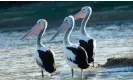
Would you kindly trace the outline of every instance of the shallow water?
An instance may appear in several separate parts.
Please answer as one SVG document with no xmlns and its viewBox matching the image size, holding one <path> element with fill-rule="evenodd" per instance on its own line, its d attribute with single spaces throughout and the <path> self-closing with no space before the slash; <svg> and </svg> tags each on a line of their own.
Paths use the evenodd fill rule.
<svg viewBox="0 0 133 80">
<path fill-rule="evenodd" d="M 71 72 L 69 67 L 66 63 L 64 59 L 64 56 L 62 48 L 62 39 L 63 35 L 58 36 L 58 38 L 57 38 L 51 42 L 49 41 L 53 34 L 58 29 L 56 28 L 52 29 L 48 29 L 43 37 L 42 42 L 43 40 L 43 44 L 52 49 L 55 53 L 56 64 L 57 70 L 53 75 L 52 79 L 46 71 L 44 79 L 41 78 L 41 75 L 39 67 L 36 64 L 33 56 L 36 48 L 36 36 L 33 36 L 21 41 L 20 38 L 30 29 L 28 28 L 23 28 L 19 29 L 15 28 L 16 29 L 10 28 L 12 29 L 1 29 L 0 32 L 0 65 L 1 63 L 0 70 L 0 79 L 2 80 L 80 80 L 80 70 L 76 69 L 75 70 L 75 75 L 74 79 L 71 78 Z M 124 54 L 133 53 L 132 46 L 133 48 L 133 24 L 131 23 L 122 23 L 124 24 L 119 24 L 99 25 L 94 25 L 87 27 L 87 30 L 90 35 L 95 38 L 97 42 L 97 46 L 95 58 L 95 64 L 104 64 L 108 58 L 118 55 Z M 86 70 L 85 69 L 83 75 L 83 80 L 133 80 L 133 67 L 128 67 L 108 68 L 101 68 L 99 67 L 95 68 L 91 68 L 91 67 Z M 72 33 L 71 38 L 72 43 L 77 43 L 77 40 L 74 38 L 78 38 L 79 34 L 79 29 L 77 26 Z"/>
</svg>

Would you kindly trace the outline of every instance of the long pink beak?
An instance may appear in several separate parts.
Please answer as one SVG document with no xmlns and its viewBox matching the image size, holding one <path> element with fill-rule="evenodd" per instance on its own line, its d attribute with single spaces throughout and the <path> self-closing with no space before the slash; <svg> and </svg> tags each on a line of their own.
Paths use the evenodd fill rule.
<svg viewBox="0 0 133 80">
<path fill-rule="evenodd" d="M 51 39 L 52 40 L 56 37 L 61 33 L 65 32 L 66 30 L 69 26 L 68 22 L 63 22 L 60 27 L 55 34 Z"/>
<path fill-rule="evenodd" d="M 82 10 L 73 16 L 75 20 L 82 18 L 86 17 L 85 16 L 85 12 Z"/>
<path fill-rule="evenodd" d="M 21 40 L 30 36 L 34 34 L 36 35 L 37 33 L 38 35 L 41 29 L 39 24 L 36 24 L 33 28 L 26 33 L 20 40 Z"/>
</svg>

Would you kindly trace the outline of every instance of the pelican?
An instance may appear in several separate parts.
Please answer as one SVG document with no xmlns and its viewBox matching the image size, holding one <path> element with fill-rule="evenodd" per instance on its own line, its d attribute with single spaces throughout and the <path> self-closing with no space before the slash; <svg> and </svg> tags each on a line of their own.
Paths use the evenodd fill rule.
<svg viewBox="0 0 133 80">
<path fill-rule="evenodd" d="M 34 34 L 34 35 L 38 35 L 37 38 L 37 47 L 36 51 L 35 56 L 36 61 L 39 67 L 41 68 L 42 78 L 44 77 L 43 70 L 47 71 L 47 72 L 51 73 L 52 76 L 52 73 L 56 71 L 55 64 L 54 55 L 53 51 L 43 45 L 41 41 L 41 37 L 42 37 L 47 27 L 47 21 L 43 19 L 39 19 L 34 27 L 29 31 L 28 32 L 28 33 L 21 38 L 21 40 Z"/>
<path fill-rule="evenodd" d="M 92 11 L 91 7 L 87 6 L 86 6 L 82 8 L 78 13 L 74 15 L 74 19 L 76 20 L 80 18 L 84 18 L 82 21 L 80 31 L 81 32 L 80 39 L 78 41 L 80 46 L 81 46 L 86 50 L 88 57 L 88 63 L 89 63 L 93 62 L 93 66 L 94 68 L 94 59 L 95 51 L 94 53 L 96 46 L 96 40 L 87 33 L 86 29 L 86 25 L 88 21 L 88 19 L 89 19 L 92 12 Z"/>
<path fill-rule="evenodd" d="M 64 52 L 66 57 L 66 61 L 71 68 L 72 76 L 73 77 L 74 72 L 73 68 L 80 68 L 81 70 L 81 76 L 82 78 L 82 73 L 83 69 L 87 69 L 89 67 L 88 60 L 87 62 L 88 57 L 86 52 L 84 48 L 83 48 L 78 45 L 73 44 L 69 41 L 69 37 L 74 27 L 75 22 L 73 16 L 69 15 L 71 16 L 65 17 L 65 18 L 62 24 L 58 30 L 55 34 L 51 39 L 52 40 L 56 37 L 62 32 L 65 32 L 64 39 L 63 38 Z"/>
</svg>

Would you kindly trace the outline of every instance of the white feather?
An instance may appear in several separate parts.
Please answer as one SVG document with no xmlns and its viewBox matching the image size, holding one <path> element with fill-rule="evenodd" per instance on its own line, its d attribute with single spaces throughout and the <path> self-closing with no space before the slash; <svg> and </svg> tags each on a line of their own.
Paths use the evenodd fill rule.
<svg viewBox="0 0 133 80">
<path fill-rule="evenodd" d="M 43 45 L 42 47 L 38 47 L 37 50 L 40 50 L 45 52 L 49 49 Z"/>
<path fill-rule="evenodd" d="M 37 50 L 34 56 L 38 63 L 42 65 L 43 64 L 39 56 L 39 54 Z M 41 67 L 40 65 L 39 67 Z"/>
<path fill-rule="evenodd" d="M 92 37 L 85 35 L 81 35 L 79 39 L 79 40 L 83 40 L 87 42 L 88 40 L 92 39 Z"/>
<path fill-rule="evenodd" d="M 67 64 L 72 68 L 78 68 L 78 67 L 75 63 L 71 62 L 74 61 L 75 61 L 76 57 L 76 54 L 75 56 L 73 52 L 72 54 L 72 51 L 67 49 L 66 46 L 64 46 L 64 51 L 66 59 Z M 71 46 L 67 46 L 67 47 L 71 47 L 76 48 L 79 46 L 75 45 L 69 45 Z M 72 61 L 69 60 L 67 58 L 71 59 Z"/>
<path fill-rule="evenodd" d="M 34 56 L 37 61 L 38 62 L 42 65 L 43 65 L 42 61 L 39 56 L 39 54 L 37 50 L 40 50 L 45 52 L 49 49 L 45 47 L 41 47 L 40 49 L 37 49 L 35 54 L 34 55 Z M 39 67 L 40 67 L 40 66 L 39 65 Z"/>
<path fill-rule="evenodd" d="M 93 48 L 94 52 L 96 48 L 96 41 L 97 40 L 93 39 L 93 43 L 94 49 Z"/>
</svg>

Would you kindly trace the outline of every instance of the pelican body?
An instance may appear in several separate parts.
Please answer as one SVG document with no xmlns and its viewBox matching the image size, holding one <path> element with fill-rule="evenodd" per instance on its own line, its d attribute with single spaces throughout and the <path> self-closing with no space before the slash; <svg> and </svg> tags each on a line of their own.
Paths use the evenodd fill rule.
<svg viewBox="0 0 133 80">
<path fill-rule="evenodd" d="M 85 49 L 78 45 L 73 44 L 69 41 L 69 37 L 74 27 L 75 22 L 73 16 L 69 16 L 65 18 L 62 24 L 58 30 L 52 38 L 51 40 L 52 40 L 62 32 L 66 31 L 64 37 L 63 42 L 64 48 L 64 52 L 66 57 L 66 61 L 71 68 L 72 76 L 73 78 L 73 68 L 80 68 L 81 70 L 81 77 L 82 75 L 82 71 L 83 69 L 87 69 L 89 67 L 88 60 L 87 62 L 88 57 L 86 52 Z"/>
<path fill-rule="evenodd" d="M 43 19 L 39 19 L 34 27 L 25 35 L 20 39 L 23 39 L 30 36 L 34 34 L 37 35 L 38 35 L 37 38 L 37 47 L 35 55 L 35 58 L 38 65 L 41 69 L 42 74 L 42 78 L 43 76 L 44 78 L 43 71 L 44 70 L 52 74 L 52 73 L 56 71 L 55 64 L 54 55 L 53 51 L 48 48 L 42 44 L 41 39 L 41 38 L 43 35 L 47 27 L 47 21 Z"/>
<path fill-rule="evenodd" d="M 76 20 L 80 18 L 84 18 L 82 21 L 80 30 L 81 34 L 80 39 L 78 41 L 80 46 L 81 46 L 86 50 L 88 57 L 88 61 L 89 63 L 93 62 L 93 68 L 94 66 L 94 56 L 95 52 L 94 51 L 96 47 L 96 40 L 89 35 L 86 30 L 86 25 L 88 21 L 88 19 L 89 19 L 92 12 L 92 11 L 91 7 L 87 6 L 83 7 L 80 11 L 79 13 L 78 11 L 78 13 L 74 15 L 74 19 Z"/>
</svg>

